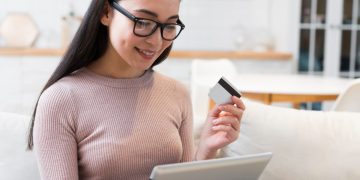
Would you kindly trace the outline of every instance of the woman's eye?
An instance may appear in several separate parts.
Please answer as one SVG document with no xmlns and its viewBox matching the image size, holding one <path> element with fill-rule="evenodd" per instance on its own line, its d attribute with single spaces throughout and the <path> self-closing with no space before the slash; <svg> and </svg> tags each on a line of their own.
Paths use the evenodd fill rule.
<svg viewBox="0 0 360 180">
<path fill-rule="evenodd" d="M 137 27 L 140 28 L 146 28 L 150 26 L 151 26 L 152 23 L 149 21 L 140 20 L 138 21 L 137 22 Z"/>
<path fill-rule="evenodd" d="M 176 25 L 167 25 L 166 27 L 165 25 L 165 30 L 168 31 L 172 31 L 176 30 Z"/>
</svg>

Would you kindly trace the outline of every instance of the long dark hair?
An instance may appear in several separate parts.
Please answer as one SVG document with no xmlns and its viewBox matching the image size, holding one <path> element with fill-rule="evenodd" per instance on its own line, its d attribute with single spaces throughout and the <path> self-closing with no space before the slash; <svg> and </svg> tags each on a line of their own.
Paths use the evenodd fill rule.
<svg viewBox="0 0 360 180">
<path fill-rule="evenodd" d="M 59 64 L 49 79 L 44 87 L 41 91 L 40 95 L 36 103 L 33 113 L 31 117 L 31 122 L 29 128 L 27 149 L 32 151 L 33 145 L 33 130 L 38 102 L 41 95 L 46 89 L 62 78 L 83 67 L 88 65 L 97 59 L 104 54 L 107 48 L 108 44 L 108 31 L 107 27 L 103 25 L 100 21 L 106 7 L 108 0 L 92 0 L 92 1 L 82 21 L 78 30 L 75 35 L 66 52 Z M 151 68 L 159 64 L 167 58 L 172 48 L 172 43 L 155 61 L 152 65 Z"/>
</svg>

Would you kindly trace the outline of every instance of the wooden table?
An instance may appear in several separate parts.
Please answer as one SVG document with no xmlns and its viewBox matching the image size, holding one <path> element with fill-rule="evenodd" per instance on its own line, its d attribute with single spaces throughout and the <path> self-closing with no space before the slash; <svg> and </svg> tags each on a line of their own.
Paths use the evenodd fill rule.
<svg viewBox="0 0 360 180">
<path fill-rule="evenodd" d="M 305 102 L 320 102 L 324 101 L 335 100 L 342 91 L 351 81 L 351 79 L 337 78 L 308 75 L 303 75 L 259 74 L 239 74 L 233 77 L 227 77 L 238 89 L 243 95 L 245 97 L 252 99 L 258 100 L 266 104 L 270 104 L 276 102 L 288 102 L 293 104 L 295 108 L 298 108 L 300 103 Z"/>
</svg>

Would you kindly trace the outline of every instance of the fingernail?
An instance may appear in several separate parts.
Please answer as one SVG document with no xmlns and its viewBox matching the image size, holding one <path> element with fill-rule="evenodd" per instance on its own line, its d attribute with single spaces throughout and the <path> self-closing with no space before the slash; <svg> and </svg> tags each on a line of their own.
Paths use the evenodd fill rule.
<svg viewBox="0 0 360 180">
<path fill-rule="evenodd" d="M 212 121 L 214 125 L 215 124 L 219 121 L 217 120 L 214 120 Z"/>
</svg>

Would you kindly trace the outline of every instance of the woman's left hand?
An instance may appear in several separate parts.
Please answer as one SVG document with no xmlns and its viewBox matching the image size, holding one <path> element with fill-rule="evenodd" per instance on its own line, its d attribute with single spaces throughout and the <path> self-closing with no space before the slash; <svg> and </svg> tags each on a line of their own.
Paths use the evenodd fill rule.
<svg viewBox="0 0 360 180">
<path fill-rule="evenodd" d="M 245 110 L 245 106 L 241 99 L 235 96 L 232 97 L 233 104 L 226 104 L 214 107 L 208 114 L 207 120 L 201 135 L 200 141 L 195 157 L 196 160 L 200 160 L 214 158 L 218 150 L 219 149 L 231 143 L 237 139 L 239 135 L 240 129 L 240 123 L 243 112 Z"/>
</svg>

